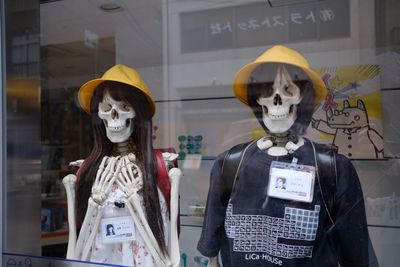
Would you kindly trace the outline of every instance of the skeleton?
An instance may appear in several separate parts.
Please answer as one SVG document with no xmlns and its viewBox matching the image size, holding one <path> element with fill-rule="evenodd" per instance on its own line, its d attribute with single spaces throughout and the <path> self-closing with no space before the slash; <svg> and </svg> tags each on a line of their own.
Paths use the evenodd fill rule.
<svg viewBox="0 0 400 267">
<path fill-rule="evenodd" d="M 278 65 L 278 67 L 272 88 L 271 94 L 267 96 L 262 96 L 257 99 L 257 103 L 262 107 L 262 122 L 270 132 L 267 135 L 256 142 L 259 149 L 265 151 L 272 156 L 282 156 L 296 150 L 304 144 L 304 140 L 300 137 L 297 143 L 289 140 L 289 130 L 297 119 L 297 105 L 301 102 L 302 98 L 299 87 L 294 83 L 287 70 L 284 64 Z M 209 267 L 219 267 L 218 256 L 209 258 Z"/>
<path fill-rule="evenodd" d="M 105 156 L 102 160 L 92 187 L 92 194 L 88 201 L 88 206 L 78 239 L 75 218 L 75 190 L 77 179 L 76 175 L 71 174 L 64 177 L 63 182 L 67 195 L 68 207 L 69 239 L 67 259 L 88 260 L 91 247 L 97 234 L 97 230 L 91 232 L 88 239 L 84 243 L 84 236 L 88 229 L 90 217 L 96 214 L 94 229 L 98 229 L 104 210 L 104 202 L 107 198 L 113 185 L 117 184 L 125 194 L 123 201 L 128 209 L 137 230 L 144 241 L 157 266 L 179 266 L 180 258 L 177 228 L 178 204 L 178 193 L 179 183 L 182 173 L 178 168 L 171 168 L 168 173 L 171 185 L 170 220 L 170 233 L 168 255 L 163 252 L 151 230 L 140 202 L 139 192 L 143 186 L 143 176 L 135 155 L 131 151 L 128 140 L 133 131 L 133 121 L 135 113 L 132 107 L 122 101 L 115 101 L 107 92 L 99 106 L 98 116 L 103 120 L 107 137 L 114 145 L 113 153 L 118 156 Z M 164 161 L 168 163 L 176 159 L 177 154 L 163 153 Z M 79 160 L 69 164 L 73 166 L 80 166 L 83 161 Z"/>
</svg>

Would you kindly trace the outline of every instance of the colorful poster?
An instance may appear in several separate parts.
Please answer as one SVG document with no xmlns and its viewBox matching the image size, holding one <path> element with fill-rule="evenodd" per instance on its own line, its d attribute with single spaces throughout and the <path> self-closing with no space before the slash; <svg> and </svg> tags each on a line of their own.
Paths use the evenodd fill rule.
<svg viewBox="0 0 400 267">
<path fill-rule="evenodd" d="M 378 65 L 356 65 L 354 66 L 347 66 L 315 69 L 321 76 L 328 88 L 328 94 L 326 98 L 318 108 L 314 114 L 307 136 L 311 139 L 320 143 L 330 143 L 337 147 L 339 153 L 353 159 L 370 159 L 383 158 L 383 154 L 384 146 L 383 142 L 381 100 L 380 87 L 380 73 Z"/>
</svg>

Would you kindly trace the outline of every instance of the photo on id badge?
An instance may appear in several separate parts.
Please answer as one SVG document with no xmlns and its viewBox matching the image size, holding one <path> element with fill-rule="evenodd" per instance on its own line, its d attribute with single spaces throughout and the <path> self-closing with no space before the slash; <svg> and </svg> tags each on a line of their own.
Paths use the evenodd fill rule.
<svg viewBox="0 0 400 267">
<path fill-rule="evenodd" d="M 106 234 L 107 236 L 114 235 L 115 235 L 115 233 L 114 228 L 115 230 L 114 224 L 107 224 L 106 227 Z"/>
<path fill-rule="evenodd" d="M 104 243 L 113 243 L 132 240 L 135 238 L 135 230 L 133 222 L 131 217 L 126 216 L 124 217 L 115 217 L 102 219 L 102 230 L 103 228 L 102 238 Z"/>
<path fill-rule="evenodd" d="M 275 184 L 275 188 L 279 189 L 280 190 L 286 190 L 286 178 L 282 177 L 277 177 L 276 180 Z"/>
<path fill-rule="evenodd" d="M 313 166 L 299 165 L 291 163 L 276 162 L 272 162 L 270 172 L 268 192 L 268 196 L 283 199 L 307 202 L 309 203 L 312 202 L 313 194 L 314 182 L 315 174 Z"/>
</svg>

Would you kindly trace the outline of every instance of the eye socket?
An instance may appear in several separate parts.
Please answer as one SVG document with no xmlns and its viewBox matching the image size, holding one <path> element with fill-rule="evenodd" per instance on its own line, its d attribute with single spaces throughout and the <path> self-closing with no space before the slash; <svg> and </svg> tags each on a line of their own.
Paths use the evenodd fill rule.
<svg viewBox="0 0 400 267">
<path fill-rule="evenodd" d="M 100 104 L 100 108 L 103 112 L 107 112 L 111 110 L 112 109 L 112 105 L 110 103 L 102 102 Z"/>
<path fill-rule="evenodd" d="M 261 86 L 261 92 L 260 96 L 263 97 L 271 97 L 274 92 L 274 88 L 273 90 L 272 85 L 271 83 L 262 83 Z"/>
<path fill-rule="evenodd" d="M 121 108 L 122 110 L 127 112 L 131 110 L 131 106 L 126 103 L 122 103 L 121 106 Z"/>
<path fill-rule="evenodd" d="M 285 95 L 290 96 L 294 96 L 296 93 L 298 88 L 295 85 L 291 84 L 286 84 L 284 87 L 284 91 Z"/>
</svg>

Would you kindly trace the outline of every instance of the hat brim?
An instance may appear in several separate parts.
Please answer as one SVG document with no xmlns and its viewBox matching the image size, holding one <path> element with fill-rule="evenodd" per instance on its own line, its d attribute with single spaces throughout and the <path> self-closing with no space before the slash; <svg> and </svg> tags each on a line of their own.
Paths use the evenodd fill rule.
<svg viewBox="0 0 400 267">
<path fill-rule="evenodd" d="M 315 108 L 322 103 L 325 98 L 327 94 L 327 90 L 325 84 L 319 75 L 315 72 L 308 68 L 294 64 L 282 62 L 267 61 L 265 62 L 253 62 L 246 65 L 238 71 L 234 79 L 233 86 L 233 90 L 236 98 L 248 106 L 247 95 L 247 88 L 249 76 L 256 67 L 262 64 L 271 63 L 278 63 L 291 65 L 299 68 L 303 70 L 308 76 L 313 84 L 315 92 L 315 96 L 314 107 Z"/>
<path fill-rule="evenodd" d="M 149 102 L 152 109 L 152 116 L 154 116 L 156 110 L 156 106 L 154 101 L 148 93 L 142 89 L 120 81 L 121 80 L 106 79 L 98 78 L 100 79 L 95 79 L 87 82 L 83 85 L 81 87 L 78 93 L 78 100 L 82 108 L 89 114 L 91 114 L 90 109 L 90 104 L 93 93 L 97 86 L 106 81 L 113 81 L 122 83 L 127 84 L 140 91 L 145 95 Z"/>
</svg>

